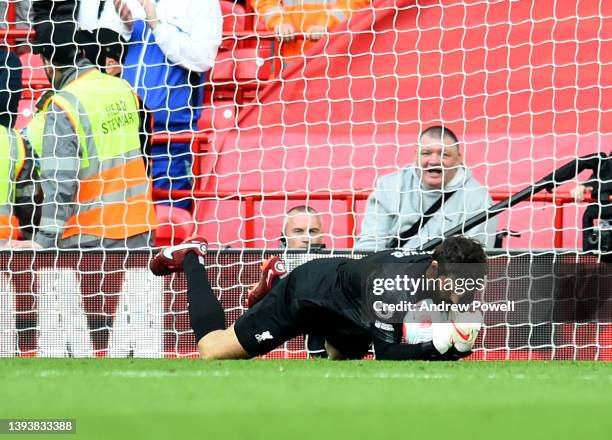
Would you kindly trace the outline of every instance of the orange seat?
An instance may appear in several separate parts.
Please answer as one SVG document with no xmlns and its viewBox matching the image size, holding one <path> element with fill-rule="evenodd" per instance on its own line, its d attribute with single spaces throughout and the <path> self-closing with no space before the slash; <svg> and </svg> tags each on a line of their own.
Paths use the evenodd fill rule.
<svg viewBox="0 0 612 440">
<path fill-rule="evenodd" d="M 159 247 L 164 246 L 179 244 L 194 234 L 195 228 L 193 218 L 190 212 L 184 209 L 166 205 L 156 204 L 155 206 L 158 223 L 154 236 L 155 245 Z"/>
<path fill-rule="evenodd" d="M 41 56 L 28 52 L 21 55 L 20 58 L 22 65 L 22 81 L 23 87 L 22 98 L 36 99 L 41 91 L 50 88 L 51 86 L 45 72 Z"/>
<path fill-rule="evenodd" d="M 221 11 L 223 19 L 223 35 L 222 42 L 219 48 L 220 51 L 230 51 L 238 47 L 239 40 L 232 35 L 237 32 L 243 32 L 246 28 L 246 13 L 243 6 L 232 1 L 221 0 L 220 3 Z"/>
<path fill-rule="evenodd" d="M 271 70 L 271 63 L 260 57 L 256 48 L 245 48 L 224 52 L 220 52 L 218 56 L 211 72 L 212 100 L 230 100 L 235 102 L 239 107 L 244 101 L 244 96 L 245 92 L 252 92 L 252 94 L 266 81 L 270 78 Z"/>
<path fill-rule="evenodd" d="M 223 100 L 221 101 L 213 101 L 210 105 L 206 105 L 203 109 L 202 114 L 198 122 L 198 128 L 200 131 L 204 131 L 213 129 L 217 131 L 227 130 L 236 127 L 237 109 L 233 101 L 227 100 Z"/>
</svg>

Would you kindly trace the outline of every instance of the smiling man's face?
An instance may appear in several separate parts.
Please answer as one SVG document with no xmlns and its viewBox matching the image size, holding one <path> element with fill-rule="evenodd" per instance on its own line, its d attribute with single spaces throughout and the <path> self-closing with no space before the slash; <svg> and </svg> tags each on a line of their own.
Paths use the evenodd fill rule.
<svg viewBox="0 0 612 440">
<path fill-rule="evenodd" d="M 441 189 L 443 185 L 448 184 L 456 174 L 458 168 L 462 163 L 462 157 L 457 146 L 450 137 L 440 138 L 426 134 L 420 137 L 419 145 L 418 164 L 420 168 L 421 178 L 422 182 L 428 187 L 432 189 Z"/>
</svg>

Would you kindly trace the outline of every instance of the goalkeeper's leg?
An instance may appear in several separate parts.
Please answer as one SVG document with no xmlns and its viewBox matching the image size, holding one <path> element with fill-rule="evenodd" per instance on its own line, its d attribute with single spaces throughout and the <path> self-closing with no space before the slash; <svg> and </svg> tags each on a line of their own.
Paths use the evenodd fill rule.
<svg viewBox="0 0 612 440">
<path fill-rule="evenodd" d="M 212 289 L 205 269 L 203 257 L 207 250 L 208 244 L 205 238 L 199 237 L 193 237 L 179 245 L 165 248 L 156 255 L 151 262 L 150 268 L 153 273 L 160 276 L 176 272 L 184 271 L 187 279 L 188 309 L 191 324 L 198 346 L 200 356 L 205 359 L 237 359 L 250 357 L 240 344 L 234 332 L 233 326 L 227 329 L 225 327 L 225 317 L 223 309 Z"/>
<path fill-rule="evenodd" d="M 188 286 L 189 314 L 192 327 L 198 342 L 198 349 L 202 359 L 244 359 L 268 353 L 283 343 L 302 333 L 297 323 L 295 310 L 287 306 L 284 295 L 289 295 L 291 290 L 287 288 L 287 280 L 283 279 L 273 287 L 269 294 L 237 320 L 235 324 L 225 330 L 224 312 L 210 285 L 203 262 L 195 253 L 189 253 L 185 259 L 183 266 Z"/>
<path fill-rule="evenodd" d="M 226 329 L 224 311 L 211 287 L 204 264 L 203 256 L 206 252 L 207 244 L 206 239 L 195 237 L 177 246 L 165 248 L 152 260 L 150 267 L 155 275 L 165 275 L 175 272 L 184 271 L 187 279 L 188 309 L 191 325 L 198 343 L 198 349 L 202 359 L 242 359 L 265 354 L 292 338 L 302 333 L 296 322 L 297 311 L 287 305 L 292 301 L 286 301 L 286 295 L 291 295 L 292 289 L 287 289 L 287 279 L 282 280 L 257 304 L 237 320 L 235 324 Z"/>
<path fill-rule="evenodd" d="M 211 287 L 204 264 L 200 261 L 200 257 L 193 252 L 186 254 L 183 264 L 183 268 L 187 279 L 188 309 L 191 325 L 198 344 L 198 349 L 201 359 L 240 359 L 252 357 L 242 348 L 235 334 L 233 325 L 225 329 L 225 315 L 222 307 Z"/>
</svg>

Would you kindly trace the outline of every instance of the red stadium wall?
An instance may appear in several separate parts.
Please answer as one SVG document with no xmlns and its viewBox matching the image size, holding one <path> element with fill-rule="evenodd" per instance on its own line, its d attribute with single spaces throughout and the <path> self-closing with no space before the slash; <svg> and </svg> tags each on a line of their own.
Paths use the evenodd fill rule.
<svg viewBox="0 0 612 440">
<path fill-rule="evenodd" d="M 424 126 L 444 122 L 465 141 L 464 157 L 478 179 L 492 191 L 517 190 L 573 156 L 611 149 L 611 95 L 604 92 L 612 83 L 612 52 L 604 49 L 612 37 L 610 2 L 551 0 L 528 2 L 459 0 L 423 1 L 399 0 L 374 2 L 374 10 L 360 11 L 310 52 L 304 63 L 297 63 L 285 71 L 284 77 L 261 92 L 257 101 L 240 112 L 237 130 L 216 134 L 213 147 L 215 158 L 208 171 L 210 177 L 201 189 L 224 191 L 272 191 L 365 190 L 373 188 L 376 177 L 390 173 L 413 160 L 416 135 Z M 501 217 L 499 227 L 523 231 L 522 237 L 510 239 L 513 247 L 552 247 L 552 207 L 523 205 Z M 244 237 L 240 219 L 244 217 L 243 207 L 236 202 L 200 202 L 197 217 L 203 221 L 199 231 L 226 245 Z M 300 202 L 267 202 L 257 206 L 257 231 L 270 241 L 280 232 L 283 210 Z M 331 234 L 346 237 L 346 222 L 339 217 L 346 209 L 344 203 L 314 202 L 313 206 L 336 215 Z M 580 212 L 573 208 L 566 211 L 566 248 L 579 246 L 575 232 Z M 335 246 L 343 246 L 346 240 L 338 240 Z M 272 244 L 261 240 L 257 245 Z"/>
</svg>

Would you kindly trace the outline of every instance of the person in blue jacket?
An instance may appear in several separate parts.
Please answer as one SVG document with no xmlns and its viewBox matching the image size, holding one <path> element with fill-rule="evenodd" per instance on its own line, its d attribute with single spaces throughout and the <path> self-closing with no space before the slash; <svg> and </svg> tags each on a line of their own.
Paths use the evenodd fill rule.
<svg viewBox="0 0 612 440">
<path fill-rule="evenodd" d="M 195 130 L 202 110 L 205 74 L 213 66 L 222 37 L 222 16 L 218 0 L 114 0 L 115 6 L 127 29 L 131 32 L 122 76 L 136 89 L 146 105 L 154 114 L 154 132 L 181 132 Z M 191 144 L 173 143 L 169 145 L 154 145 L 151 151 L 154 188 L 175 189 L 190 189 L 192 185 L 192 163 Z M 188 210 L 191 206 L 191 200 L 179 200 L 174 205 Z"/>
</svg>

